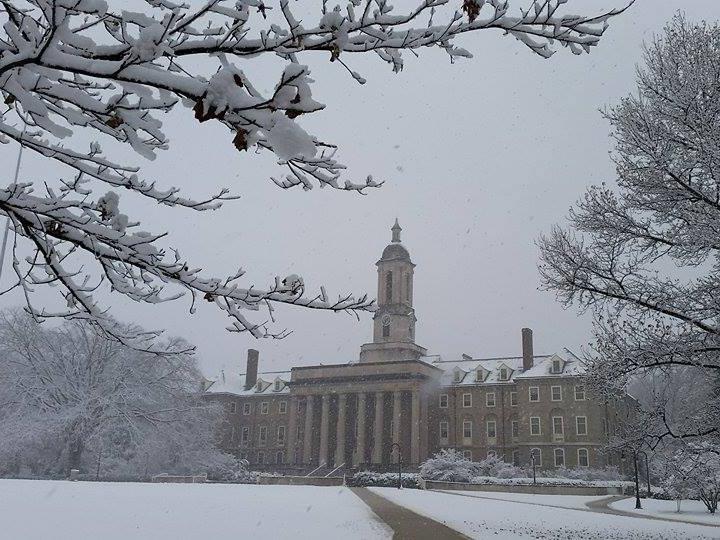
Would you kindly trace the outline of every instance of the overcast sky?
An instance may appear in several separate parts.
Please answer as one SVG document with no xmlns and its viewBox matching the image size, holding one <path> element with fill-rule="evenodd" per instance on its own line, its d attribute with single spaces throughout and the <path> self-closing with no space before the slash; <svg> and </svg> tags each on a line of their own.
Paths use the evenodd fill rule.
<svg viewBox="0 0 720 540">
<path fill-rule="evenodd" d="M 376 261 L 390 238 L 390 228 L 396 216 L 403 227 L 403 241 L 417 266 L 414 286 L 418 344 L 449 359 L 465 353 L 478 357 L 520 354 L 520 327 L 533 327 L 537 353 L 552 353 L 566 347 L 577 350 L 591 340 L 590 319 L 557 304 L 552 293 L 538 291 L 536 237 L 561 219 L 588 185 L 614 179 L 607 125 L 598 110 L 634 90 L 634 67 L 641 59 L 641 46 L 680 8 L 692 19 L 720 20 L 719 0 L 639 0 L 627 13 L 613 20 L 600 45 L 589 55 L 575 56 L 562 49 L 551 60 L 543 60 L 513 39 L 488 30 L 459 41 L 476 56 L 450 65 L 444 51 L 421 50 L 419 59 L 405 54 L 405 70 L 397 75 L 373 55 L 345 59 L 368 80 L 361 87 L 324 54 L 303 56 L 315 79 L 314 97 L 328 108 L 302 121 L 308 131 L 341 147 L 339 156 L 356 180 L 370 174 L 386 184 L 365 196 L 329 190 L 280 190 L 267 177 L 279 171 L 270 157 L 236 152 L 226 131 L 210 124 L 199 125 L 183 107 L 168 117 L 165 129 L 172 146 L 151 163 L 139 161 L 146 176 L 165 186 L 178 185 L 199 197 L 226 185 L 243 197 L 210 214 L 179 209 L 167 211 L 121 196 L 121 211 L 142 219 L 147 230 L 171 232 L 169 242 L 209 274 L 224 276 L 242 266 L 257 286 L 267 286 L 276 275 L 301 274 L 310 289 L 325 285 L 329 292 L 376 293 Z M 259 348 L 262 371 L 322 363 L 343 363 L 357 359 L 360 345 L 371 339 L 371 318 L 279 307 L 277 325 L 294 330 L 286 340 L 257 340 L 248 335 L 226 332 L 227 320 L 208 304 L 191 316 L 186 299 L 160 306 L 134 305 L 114 297 L 109 302 L 116 317 L 180 335 L 197 345 L 205 373 L 211 377 L 220 369 L 244 371 L 246 348 Z M 54 167 L 26 153 L 20 179 L 31 180 L 60 175 Z M 261 88 L 272 88 L 280 72 L 277 64 L 251 64 L 242 66 Z M 567 11 L 588 14 L 619 5 L 625 0 L 570 0 Z M 0 146 L 0 166 L 11 176 L 17 147 Z M 2 307 L 20 303 L 20 296 L 0 297 Z"/>
</svg>

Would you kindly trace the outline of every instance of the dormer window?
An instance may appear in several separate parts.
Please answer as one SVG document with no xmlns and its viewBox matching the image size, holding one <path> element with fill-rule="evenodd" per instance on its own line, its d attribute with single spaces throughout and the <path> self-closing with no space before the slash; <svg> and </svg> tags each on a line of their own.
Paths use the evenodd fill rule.
<svg viewBox="0 0 720 540">
<path fill-rule="evenodd" d="M 557 359 L 554 359 L 552 363 L 552 373 L 557 374 L 561 373 L 562 371 L 562 364 L 561 360 Z"/>
<path fill-rule="evenodd" d="M 500 369 L 500 375 L 499 379 L 502 381 L 506 381 L 508 378 L 508 372 L 507 368 L 504 368 L 504 367 Z"/>
<path fill-rule="evenodd" d="M 258 379 L 255 388 L 256 392 L 262 392 L 264 388 L 264 384 L 262 380 L 260 379 Z"/>
<path fill-rule="evenodd" d="M 279 379 L 276 379 L 274 383 L 274 390 L 277 392 L 281 391 L 283 386 L 283 382 Z"/>
<path fill-rule="evenodd" d="M 461 382 L 463 378 L 464 372 L 460 369 L 456 369 L 454 373 L 454 382 L 457 383 Z"/>
<path fill-rule="evenodd" d="M 476 381 L 479 382 L 483 382 L 485 378 L 484 370 L 482 368 L 478 368 L 476 371 Z"/>
</svg>

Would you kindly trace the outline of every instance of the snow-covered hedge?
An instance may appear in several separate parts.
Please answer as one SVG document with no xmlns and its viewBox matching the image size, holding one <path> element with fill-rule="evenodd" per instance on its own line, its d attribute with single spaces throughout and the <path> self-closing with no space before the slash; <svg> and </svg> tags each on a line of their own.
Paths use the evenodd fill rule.
<svg viewBox="0 0 720 540">
<path fill-rule="evenodd" d="M 348 477 L 346 481 L 348 486 L 355 487 L 397 487 L 398 479 L 397 473 L 381 473 L 366 471 L 356 472 L 352 477 Z M 417 489 L 420 487 L 419 478 L 419 474 L 402 473 L 402 487 Z"/>
<path fill-rule="evenodd" d="M 531 469 L 514 466 L 496 457 L 489 457 L 481 461 L 476 462 L 469 460 L 453 449 L 447 449 L 439 452 L 422 464 L 420 470 L 420 476 L 427 480 L 474 483 L 481 484 L 528 484 L 533 482 Z M 602 469 L 582 468 L 574 469 L 560 468 L 553 471 L 542 471 L 542 477 L 537 477 L 537 483 L 557 485 L 578 485 L 604 487 L 619 487 L 625 484 L 621 479 L 619 472 L 615 466 Z"/>
</svg>

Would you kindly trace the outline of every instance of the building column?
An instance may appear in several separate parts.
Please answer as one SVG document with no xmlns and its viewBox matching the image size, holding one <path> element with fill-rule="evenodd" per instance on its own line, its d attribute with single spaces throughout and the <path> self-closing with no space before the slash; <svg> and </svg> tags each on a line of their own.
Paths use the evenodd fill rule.
<svg viewBox="0 0 720 540">
<path fill-rule="evenodd" d="M 377 392 L 375 395 L 375 414 L 373 430 L 374 436 L 372 455 L 372 464 L 382 464 L 383 430 L 383 416 L 384 396 L 382 392 Z"/>
<path fill-rule="evenodd" d="M 396 390 L 393 394 L 393 406 L 392 443 L 400 445 L 401 438 L 400 434 L 401 430 L 402 413 L 401 412 L 401 392 Z M 393 456 L 393 463 L 398 463 L 399 456 L 401 455 L 399 449 L 394 449 L 392 454 Z"/>
<path fill-rule="evenodd" d="M 356 447 L 354 463 L 355 466 L 359 465 L 365 462 L 365 422 L 366 400 L 366 393 L 359 393 L 357 399 L 357 420 L 356 424 L 357 428 L 356 439 Z"/>
<path fill-rule="evenodd" d="M 320 438 L 319 461 L 318 465 L 327 465 L 329 459 L 328 446 L 329 424 L 329 416 L 330 394 L 323 394 L 322 397 L 321 416 L 320 421 Z"/>
<path fill-rule="evenodd" d="M 303 462 L 309 465 L 312 461 L 312 447 L 313 409 L 314 395 L 307 395 L 305 398 L 306 403 L 303 448 Z"/>
<path fill-rule="evenodd" d="M 298 398 L 290 395 L 288 402 L 288 419 L 286 439 L 287 450 L 286 453 L 286 464 L 294 464 L 294 452 L 296 443 L 297 421 L 297 408 Z"/>
<path fill-rule="evenodd" d="M 413 390 L 412 394 L 411 417 L 411 463 L 414 465 L 419 465 L 420 457 L 420 394 L 418 390 Z"/>
<path fill-rule="evenodd" d="M 336 447 L 335 452 L 334 467 L 338 467 L 344 463 L 345 452 L 346 418 L 346 414 L 347 394 L 338 394 L 338 410 L 336 438 Z"/>
</svg>

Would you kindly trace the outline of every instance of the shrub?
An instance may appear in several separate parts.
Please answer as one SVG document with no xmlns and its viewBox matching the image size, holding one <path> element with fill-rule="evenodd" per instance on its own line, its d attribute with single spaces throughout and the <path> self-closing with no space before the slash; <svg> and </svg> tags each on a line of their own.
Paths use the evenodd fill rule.
<svg viewBox="0 0 720 540">
<path fill-rule="evenodd" d="M 453 449 L 444 449 L 437 453 L 422 464 L 420 468 L 420 476 L 425 479 L 429 480 L 459 482 L 469 482 L 473 477 L 483 475 L 478 463 L 470 461 L 461 454 Z"/>
<path fill-rule="evenodd" d="M 351 477 L 347 479 L 347 485 L 353 487 L 397 487 L 398 477 L 397 473 L 381 473 L 366 471 L 361 471 L 356 473 Z M 410 473 L 402 473 L 402 487 L 416 489 L 420 489 L 419 475 Z"/>
</svg>

